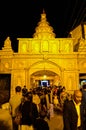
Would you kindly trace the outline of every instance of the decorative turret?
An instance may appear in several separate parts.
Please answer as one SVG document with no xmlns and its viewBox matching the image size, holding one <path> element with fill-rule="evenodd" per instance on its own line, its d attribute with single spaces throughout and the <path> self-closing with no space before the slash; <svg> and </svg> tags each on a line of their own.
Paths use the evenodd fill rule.
<svg viewBox="0 0 86 130">
<path fill-rule="evenodd" d="M 86 40 L 85 40 L 82 38 L 81 38 L 78 40 L 79 44 L 78 52 L 82 53 L 80 52 L 86 52 Z"/>
<path fill-rule="evenodd" d="M 55 38 L 55 33 L 53 33 L 53 29 L 49 24 L 47 21 L 45 12 L 44 9 L 42 14 L 41 15 L 41 19 L 39 23 L 38 21 L 38 26 L 36 27 L 35 32 L 33 35 L 33 38 L 42 39 L 50 39 Z"/>
<path fill-rule="evenodd" d="M 9 52 L 13 52 L 11 44 L 10 36 L 9 38 L 8 36 L 4 42 L 4 47 L 2 47 L 2 50 L 5 51 Z"/>
</svg>

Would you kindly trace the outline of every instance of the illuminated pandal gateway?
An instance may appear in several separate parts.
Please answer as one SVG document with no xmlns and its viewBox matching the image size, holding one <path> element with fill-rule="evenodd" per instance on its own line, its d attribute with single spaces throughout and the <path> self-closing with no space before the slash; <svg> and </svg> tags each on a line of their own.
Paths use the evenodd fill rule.
<svg viewBox="0 0 86 130">
<path fill-rule="evenodd" d="M 54 86 L 54 85 L 58 86 L 60 85 L 65 86 L 66 90 L 71 91 L 78 88 L 80 83 L 81 76 L 85 74 L 86 74 L 86 29 L 86 25 L 84 25 L 84 32 L 85 36 L 83 39 L 82 36 L 81 25 L 80 25 L 71 32 L 71 37 L 69 38 L 55 38 L 55 33 L 53 32 L 53 28 L 51 27 L 47 21 L 46 17 L 46 13 L 44 11 L 42 12 L 40 21 L 37 26 L 33 35 L 33 38 L 18 38 L 18 52 L 14 52 L 12 49 L 10 37 L 9 37 L 4 41 L 4 45 L 0 51 L 0 74 L 10 74 L 11 76 L 10 94 L 13 95 L 15 91 L 15 87 L 18 85 L 22 86 L 26 85 L 28 89 L 40 86 Z"/>
</svg>

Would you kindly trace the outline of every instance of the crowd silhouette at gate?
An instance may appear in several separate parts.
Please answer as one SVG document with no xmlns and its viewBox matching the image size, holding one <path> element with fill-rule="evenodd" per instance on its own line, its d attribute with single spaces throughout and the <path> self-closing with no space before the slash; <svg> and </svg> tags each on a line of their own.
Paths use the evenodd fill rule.
<svg viewBox="0 0 86 130">
<path fill-rule="evenodd" d="M 62 114 L 63 115 L 64 110 L 64 106 L 65 102 L 73 100 L 73 94 L 70 93 L 65 90 L 67 89 L 63 86 L 56 86 L 50 87 L 52 86 L 46 87 L 38 87 L 31 89 L 28 90 L 27 86 L 24 86 L 23 88 L 20 86 L 16 86 L 15 89 L 15 95 L 10 98 L 9 101 L 9 112 L 11 116 L 12 120 L 12 126 L 11 124 L 12 130 L 46 130 L 51 130 L 47 120 L 49 120 L 49 121 L 54 117 L 54 113 L 60 111 Z M 82 90 L 86 87 L 81 88 L 83 89 L 79 89 L 79 91 L 83 92 Z M 3 107 L 3 104 L 0 106 Z M 86 105 L 84 105 L 85 107 L 86 109 Z M 64 128 L 64 123 L 63 126 Z M 81 129 L 84 130 L 86 129 Z M 86 95 L 85 93 L 84 95 Z M 19 123 L 18 121 L 19 119 Z"/>
</svg>

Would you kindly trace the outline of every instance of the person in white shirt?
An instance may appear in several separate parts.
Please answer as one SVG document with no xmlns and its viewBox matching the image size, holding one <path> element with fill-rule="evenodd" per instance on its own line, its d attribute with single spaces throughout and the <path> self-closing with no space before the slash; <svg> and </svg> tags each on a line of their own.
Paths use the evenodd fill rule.
<svg viewBox="0 0 86 130">
<path fill-rule="evenodd" d="M 15 124 L 14 121 L 16 114 L 17 109 L 20 104 L 21 104 L 22 98 L 22 90 L 20 86 L 16 86 L 15 91 L 15 92 L 14 96 L 11 97 L 9 101 L 10 106 L 11 108 L 10 112 L 12 116 L 13 122 L 13 130 L 18 130 L 18 125 Z"/>
</svg>

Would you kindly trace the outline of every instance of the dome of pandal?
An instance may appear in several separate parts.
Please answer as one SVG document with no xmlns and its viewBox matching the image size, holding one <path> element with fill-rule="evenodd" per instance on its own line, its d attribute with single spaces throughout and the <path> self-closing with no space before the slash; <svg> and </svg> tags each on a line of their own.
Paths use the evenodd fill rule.
<svg viewBox="0 0 86 130">
<path fill-rule="evenodd" d="M 49 22 L 47 22 L 45 11 L 44 10 L 42 14 L 41 15 L 41 19 L 39 23 L 38 21 L 38 25 L 35 29 L 35 33 L 33 34 L 33 38 L 42 39 L 50 39 L 55 38 L 55 33 L 53 33 L 53 29 L 49 24 Z"/>
</svg>

